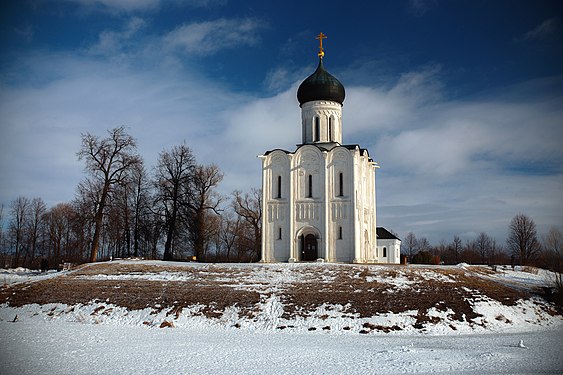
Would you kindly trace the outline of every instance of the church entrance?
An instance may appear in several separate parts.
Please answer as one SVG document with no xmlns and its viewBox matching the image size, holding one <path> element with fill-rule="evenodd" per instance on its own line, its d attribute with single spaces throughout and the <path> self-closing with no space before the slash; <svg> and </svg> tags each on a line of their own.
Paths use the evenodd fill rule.
<svg viewBox="0 0 563 375">
<path fill-rule="evenodd" d="M 318 249 L 317 238 L 312 234 L 308 234 L 303 238 L 302 257 L 302 261 L 314 261 L 318 259 Z"/>
</svg>

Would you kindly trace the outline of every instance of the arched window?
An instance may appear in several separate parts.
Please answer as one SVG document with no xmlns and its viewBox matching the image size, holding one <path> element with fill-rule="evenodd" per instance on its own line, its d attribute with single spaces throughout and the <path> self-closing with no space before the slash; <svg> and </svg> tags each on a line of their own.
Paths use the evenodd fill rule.
<svg viewBox="0 0 563 375">
<path fill-rule="evenodd" d="M 277 178 L 277 191 L 276 198 L 281 198 L 281 192 L 282 182 L 282 178 L 283 177 L 279 176 Z"/>
<path fill-rule="evenodd" d="M 313 196 L 312 192 L 313 188 L 312 176 L 310 173 L 308 176 L 308 182 L 307 197 L 312 198 Z"/>
<path fill-rule="evenodd" d="M 331 115 L 329 118 L 328 130 L 329 136 L 329 141 L 332 142 L 333 140 L 333 118 Z"/>
<path fill-rule="evenodd" d="M 320 140 L 320 119 L 317 115 L 314 120 L 314 141 L 316 142 Z"/>
<path fill-rule="evenodd" d="M 342 236 L 343 234 L 342 226 L 339 226 L 338 229 L 338 239 L 340 240 L 344 237 Z"/>
<path fill-rule="evenodd" d="M 387 257 L 387 250 L 385 246 L 383 249 L 383 257 Z"/>
<path fill-rule="evenodd" d="M 280 226 L 278 229 L 278 239 L 281 240 L 282 238 L 282 229 Z"/>
<path fill-rule="evenodd" d="M 344 195 L 343 192 L 344 188 L 343 187 L 343 174 L 341 171 L 339 174 L 339 179 L 338 188 L 339 186 L 338 196 L 342 196 L 341 197 Z"/>
</svg>

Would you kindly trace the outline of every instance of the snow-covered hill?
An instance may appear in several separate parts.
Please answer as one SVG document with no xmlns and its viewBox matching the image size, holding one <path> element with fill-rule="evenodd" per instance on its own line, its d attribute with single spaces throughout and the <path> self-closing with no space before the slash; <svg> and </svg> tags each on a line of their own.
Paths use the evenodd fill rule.
<svg viewBox="0 0 563 375">
<path fill-rule="evenodd" d="M 0 291 L 0 369 L 2 374 L 52 373 L 71 374 L 182 374 L 186 373 L 209 374 L 288 374 L 321 373 L 334 374 L 451 373 L 462 374 L 563 372 L 563 358 L 559 355 L 563 334 L 563 319 L 556 308 L 537 295 L 549 284 L 549 275 L 542 271 L 527 272 L 461 265 L 456 267 L 370 266 L 311 264 L 223 265 L 145 261 L 118 261 L 88 265 L 69 272 L 42 274 L 25 270 L 0 271 L 4 286 Z"/>
<path fill-rule="evenodd" d="M 229 327 L 246 330 L 269 330 L 306 332 L 381 334 L 432 334 L 505 332 L 524 331 L 560 325 L 563 321 L 556 308 L 535 294 L 550 282 L 546 274 L 462 265 L 456 267 L 400 266 L 366 266 L 323 264 L 207 264 L 148 261 L 117 261 L 88 265 L 72 272 L 37 276 L 38 281 L 4 287 L 0 295 L 4 304 L 0 310 L 0 319 L 11 320 L 16 314 L 20 320 L 39 315 L 47 318 L 98 324 L 112 324 L 157 327 Z"/>
</svg>

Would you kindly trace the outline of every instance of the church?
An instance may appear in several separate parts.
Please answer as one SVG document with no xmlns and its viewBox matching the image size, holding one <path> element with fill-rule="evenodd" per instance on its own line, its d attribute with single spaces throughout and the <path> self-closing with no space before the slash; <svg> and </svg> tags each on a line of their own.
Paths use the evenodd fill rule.
<svg viewBox="0 0 563 375">
<path fill-rule="evenodd" d="M 324 53 L 322 42 L 326 36 L 321 32 L 317 37 L 320 43 L 318 56 L 319 62 L 316 71 L 304 80 L 298 88 L 297 97 L 301 110 L 301 142 L 293 152 L 280 149 L 269 150 L 259 157 L 262 161 L 262 262 L 304 262 L 308 261 L 358 263 L 400 263 L 400 240 L 386 229 L 376 227 L 376 170 L 380 167 L 370 156 L 368 150 L 356 144 L 343 144 L 342 108 L 345 97 L 345 87 L 326 70 L 323 63 Z"/>
</svg>

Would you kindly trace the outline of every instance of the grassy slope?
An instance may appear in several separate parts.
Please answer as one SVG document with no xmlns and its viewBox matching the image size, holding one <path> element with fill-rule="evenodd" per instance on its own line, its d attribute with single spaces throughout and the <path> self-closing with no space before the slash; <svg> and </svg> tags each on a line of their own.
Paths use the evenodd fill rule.
<svg viewBox="0 0 563 375">
<path fill-rule="evenodd" d="M 236 306 L 240 316 L 252 319 L 259 313 L 260 304 L 275 294 L 283 306 L 283 319 L 312 316 L 313 312 L 324 306 L 341 305 L 341 315 L 365 318 L 388 313 L 403 313 L 416 311 L 415 328 L 422 328 L 424 324 L 436 324 L 440 321 L 428 311 L 448 312 L 451 320 L 470 323 L 481 315 L 473 310 L 474 303 L 485 300 L 494 300 L 506 306 L 513 306 L 520 300 L 530 299 L 537 291 L 522 285 L 511 285 L 491 279 L 493 272 L 483 267 L 468 268 L 340 265 L 321 264 L 299 265 L 251 265 L 239 267 L 217 265 L 193 266 L 180 264 L 176 266 L 166 263 L 113 263 L 90 264 L 57 278 L 5 287 L 0 290 L 0 302 L 13 306 L 32 304 L 62 303 L 69 305 L 86 304 L 96 301 L 137 310 L 148 307 L 157 312 L 166 311 L 167 315 L 178 316 L 184 307 L 200 305 L 199 313 L 211 319 L 221 317 L 229 307 Z M 557 314 L 557 307 L 540 305 L 552 315 Z M 375 327 L 368 324 L 367 328 L 388 331 L 397 327 Z"/>
</svg>

